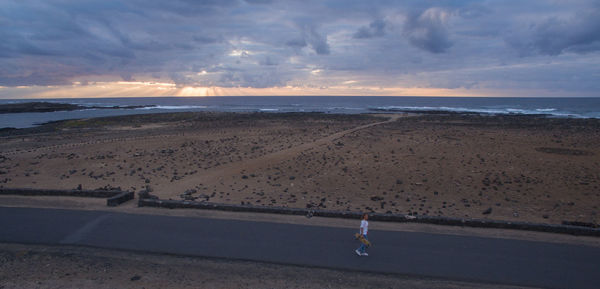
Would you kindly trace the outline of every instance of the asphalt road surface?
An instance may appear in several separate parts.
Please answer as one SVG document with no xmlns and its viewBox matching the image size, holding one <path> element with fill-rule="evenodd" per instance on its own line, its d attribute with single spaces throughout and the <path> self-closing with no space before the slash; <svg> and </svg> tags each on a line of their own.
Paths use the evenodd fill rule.
<svg viewBox="0 0 600 289">
<path fill-rule="evenodd" d="M 351 229 L 248 221 L 145 215 L 91 211 L 0 207 L 0 242 L 9 243 L 60 245 L 77 245 L 148 252 L 236 259 L 373 272 L 421 276 L 455 280 L 553 288 L 600 288 L 600 248 L 583 246 L 515 240 L 411 232 L 379 231 L 372 225 L 369 231 L 369 238 L 374 245 L 368 250 L 370 257 L 359 257 L 353 251 L 360 245 L 352 236 L 357 230 Z"/>
</svg>

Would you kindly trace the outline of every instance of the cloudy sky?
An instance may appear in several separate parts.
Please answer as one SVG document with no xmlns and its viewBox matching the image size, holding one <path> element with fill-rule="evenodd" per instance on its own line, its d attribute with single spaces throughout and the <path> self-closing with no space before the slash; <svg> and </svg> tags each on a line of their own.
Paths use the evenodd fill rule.
<svg viewBox="0 0 600 289">
<path fill-rule="evenodd" d="M 123 1 L 101 0 L 2 0 L 0 6 L 0 98 L 59 97 L 254 95 L 364 95 L 499 96 L 600 96 L 600 1 L 581 0 L 561 1 L 467 1 L 362 1 L 340 0 L 291 1 L 261 0 L 137 0 Z"/>
</svg>

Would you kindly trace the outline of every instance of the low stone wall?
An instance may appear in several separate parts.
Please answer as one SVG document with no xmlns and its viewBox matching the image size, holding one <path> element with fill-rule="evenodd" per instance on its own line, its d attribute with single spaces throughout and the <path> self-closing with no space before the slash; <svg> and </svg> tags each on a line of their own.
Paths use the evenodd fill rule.
<svg viewBox="0 0 600 289">
<path fill-rule="evenodd" d="M 107 190 L 59 190 L 41 189 L 19 188 L 0 188 L 0 194 L 5 195 L 15 195 L 38 196 L 67 196 L 84 197 L 103 198 L 107 198 L 112 197 L 122 192 L 121 191 Z"/>
<path fill-rule="evenodd" d="M 35 196 L 63 196 L 80 197 L 103 198 L 107 198 L 107 206 L 116 206 L 134 198 L 134 192 L 126 192 L 114 190 L 57 190 L 41 189 L 19 188 L 0 188 L 0 195 L 12 195 Z"/>
<path fill-rule="evenodd" d="M 490 228 L 511 229 L 535 231 L 600 237 L 600 229 L 579 226 L 544 224 L 521 222 L 515 222 L 481 219 L 466 219 L 447 217 L 425 216 L 416 216 L 393 214 L 373 213 L 369 213 L 369 220 L 392 222 L 408 222 L 429 224 L 459 226 Z M 357 219 L 361 219 L 362 213 L 357 212 L 352 212 L 321 210 L 316 210 L 296 208 L 238 205 L 203 202 L 185 201 L 167 200 L 144 198 L 140 198 L 138 202 L 138 206 L 157 207 L 174 209 L 177 208 L 187 208 L 245 212 L 271 213 L 278 214 L 328 217 Z"/>
<path fill-rule="evenodd" d="M 107 199 L 107 206 L 117 206 L 121 204 L 130 200 L 134 199 L 134 192 L 122 192 L 120 193 Z"/>
</svg>

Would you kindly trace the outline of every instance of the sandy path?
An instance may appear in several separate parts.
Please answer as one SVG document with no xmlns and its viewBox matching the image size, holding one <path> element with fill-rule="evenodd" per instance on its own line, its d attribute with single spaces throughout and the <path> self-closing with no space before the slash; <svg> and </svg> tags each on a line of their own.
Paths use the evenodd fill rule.
<svg viewBox="0 0 600 289">
<path fill-rule="evenodd" d="M 304 151 L 323 145 L 330 143 L 346 135 L 375 126 L 397 121 L 402 115 L 389 115 L 389 119 L 384 121 L 360 126 L 350 129 L 335 133 L 326 137 L 307 143 L 265 155 L 252 159 L 227 164 L 207 171 L 195 178 L 187 178 L 167 184 L 162 184 L 153 189 L 164 198 L 176 198 L 186 190 L 193 188 L 197 185 L 215 181 L 221 182 L 225 176 L 238 175 L 246 171 L 251 171 L 282 162 Z"/>
</svg>

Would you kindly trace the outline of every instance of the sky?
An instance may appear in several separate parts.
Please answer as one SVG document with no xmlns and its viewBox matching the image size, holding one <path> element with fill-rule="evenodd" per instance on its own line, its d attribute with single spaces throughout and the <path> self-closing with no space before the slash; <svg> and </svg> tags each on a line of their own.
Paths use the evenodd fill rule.
<svg viewBox="0 0 600 289">
<path fill-rule="evenodd" d="M 332 0 L 279 1 L 273 0 L 134 0 L 124 1 L 102 0 L 2 0 L 0 6 L 0 98 L 179 96 L 259 95 L 352 95 L 441 96 L 600 97 L 600 1 L 583 0 L 473 1 L 466 0 L 444 1 L 374 1 Z"/>
</svg>

